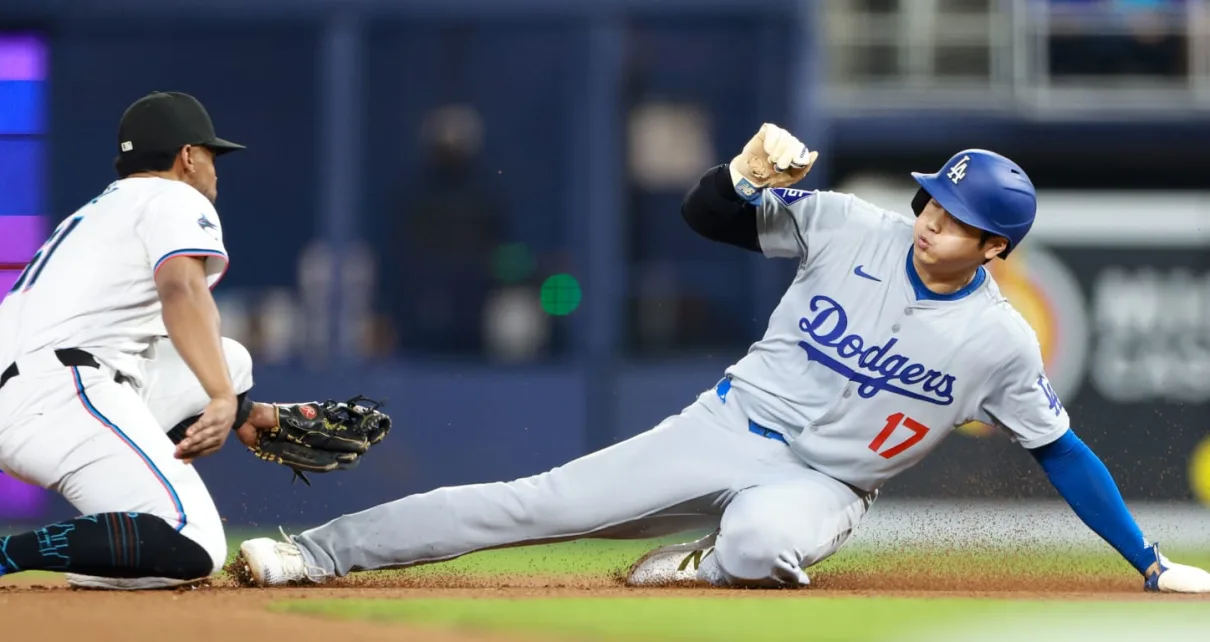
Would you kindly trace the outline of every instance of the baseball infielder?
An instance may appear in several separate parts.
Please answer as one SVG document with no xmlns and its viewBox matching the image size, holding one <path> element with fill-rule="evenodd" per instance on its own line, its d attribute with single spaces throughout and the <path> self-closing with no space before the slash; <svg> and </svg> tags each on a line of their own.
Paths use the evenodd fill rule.
<svg viewBox="0 0 1210 642">
<path fill-rule="evenodd" d="M 1032 454 L 1081 519 L 1138 570 L 1148 591 L 1210 592 L 1210 573 L 1170 562 L 1143 536 L 1104 465 L 1069 427 L 1069 416 L 1046 378 L 1037 338 L 1003 296 L 982 264 L 1008 255 L 1025 237 L 1036 215 L 1035 189 L 1022 168 L 1003 156 L 975 148 L 957 153 L 936 174 L 913 174 L 921 188 L 913 202 L 914 220 L 841 193 L 792 189 L 818 157 L 784 129 L 765 124 L 729 164 L 711 169 L 687 195 L 681 212 L 691 227 L 704 237 L 800 264 L 796 276 L 772 316 L 766 333 L 717 385 L 652 430 L 534 477 L 509 482 L 441 488 L 347 515 L 281 542 L 253 538 L 239 548 L 249 583 L 261 586 L 314 582 L 356 571 L 436 562 L 491 548 L 586 538 L 646 538 L 710 526 L 718 530 L 701 541 L 654 550 L 634 564 L 627 582 L 637 587 L 692 580 L 727 586 L 791 587 L 809 584 L 805 569 L 837 552 L 858 524 L 886 481 L 922 460 L 955 428 L 974 419 L 1001 427 Z"/>
<path fill-rule="evenodd" d="M 0 575 L 31 570 L 63 571 L 73 586 L 118 589 L 164 588 L 208 576 L 225 562 L 227 548 L 221 519 L 191 460 L 218 451 L 231 431 L 263 458 L 293 457 L 277 440 L 298 426 L 321 434 L 334 404 L 313 402 L 279 406 L 252 402 L 246 395 L 253 385 L 251 357 L 241 345 L 220 335 L 219 315 L 210 292 L 229 265 L 217 213 L 215 157 L 244 147 L 216 137 L 210 117 L 197 99 L 182 93 L 152 93 L 133 104 L 122 117 L 115 167 L 120 178 L 58 226 L 0 304 L 0 470 L 64 495 L 84 516 L 25 533 L 0 537 Z M 354 442 L 320 472 L 350 464 L 364 449 Z M 308 449 L 301 454 L 323 460 L 324 451 Z"/>
</svg>

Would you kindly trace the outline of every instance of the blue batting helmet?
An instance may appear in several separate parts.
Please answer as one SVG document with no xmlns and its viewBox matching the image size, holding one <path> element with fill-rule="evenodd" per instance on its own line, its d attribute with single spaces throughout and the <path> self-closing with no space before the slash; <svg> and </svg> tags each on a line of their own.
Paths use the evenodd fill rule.
<svg viewBox="0 0 1210 642">
<path fill-rule="evenodd" d="M 1034 222 L 1036 211 L 1036 195 L 1034 186 L 1022 168 L 1004 156 L 983 149 L 969 149 L 958 153 L 949 159 L 939 172 L 931 174 L 911 173 L 921 188 L 912 204 L 913 210 L 918 217 L 930 198 L 934 199 L 953 217 L 973 227 L 1007 239 L 1009 244 L 1000 257 L 1005 258 L 1024 238 Z"/>
</svg>

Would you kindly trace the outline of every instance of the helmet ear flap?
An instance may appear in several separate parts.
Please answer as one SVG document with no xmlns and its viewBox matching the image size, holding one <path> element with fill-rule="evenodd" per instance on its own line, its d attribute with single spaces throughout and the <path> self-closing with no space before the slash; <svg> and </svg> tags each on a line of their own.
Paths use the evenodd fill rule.
<svg viewBox="0 0 1210 642">
<path fill-rule="evenodd" d="M 912 210 L 916 216 L 919 216 L 932 198 L 930 194 L 922 187 L 921 187 L 914 197 L 911 203 Z"/>
</svg>

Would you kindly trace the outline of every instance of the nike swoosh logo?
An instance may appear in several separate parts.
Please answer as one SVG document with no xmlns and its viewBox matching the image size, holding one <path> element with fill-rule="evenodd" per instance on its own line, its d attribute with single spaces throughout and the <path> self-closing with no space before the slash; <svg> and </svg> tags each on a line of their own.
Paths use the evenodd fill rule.
<svg viewBox="0 0 1210 642">
<path fill-rule="evenodd" d="M 863 265 L 857 265 L 854 271 L 854 274 L 860 277 L 877 282 L 881 282 L 881 279 L 874 276 L 863 271 Z"/>
</svg>

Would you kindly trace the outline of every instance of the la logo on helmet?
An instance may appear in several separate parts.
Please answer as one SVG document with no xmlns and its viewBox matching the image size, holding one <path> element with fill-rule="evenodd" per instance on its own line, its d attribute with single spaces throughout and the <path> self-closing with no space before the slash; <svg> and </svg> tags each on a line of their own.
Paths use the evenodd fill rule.
<svg viewBox="0 0 1210 642">
<path fill-rule="evenodd" d="M 970 155 L 965 155 L 948 171 L 947 176 L 954 184 L 958 184 L 966 175 L 967 164 L 970 159 Z"/>
</svg>

